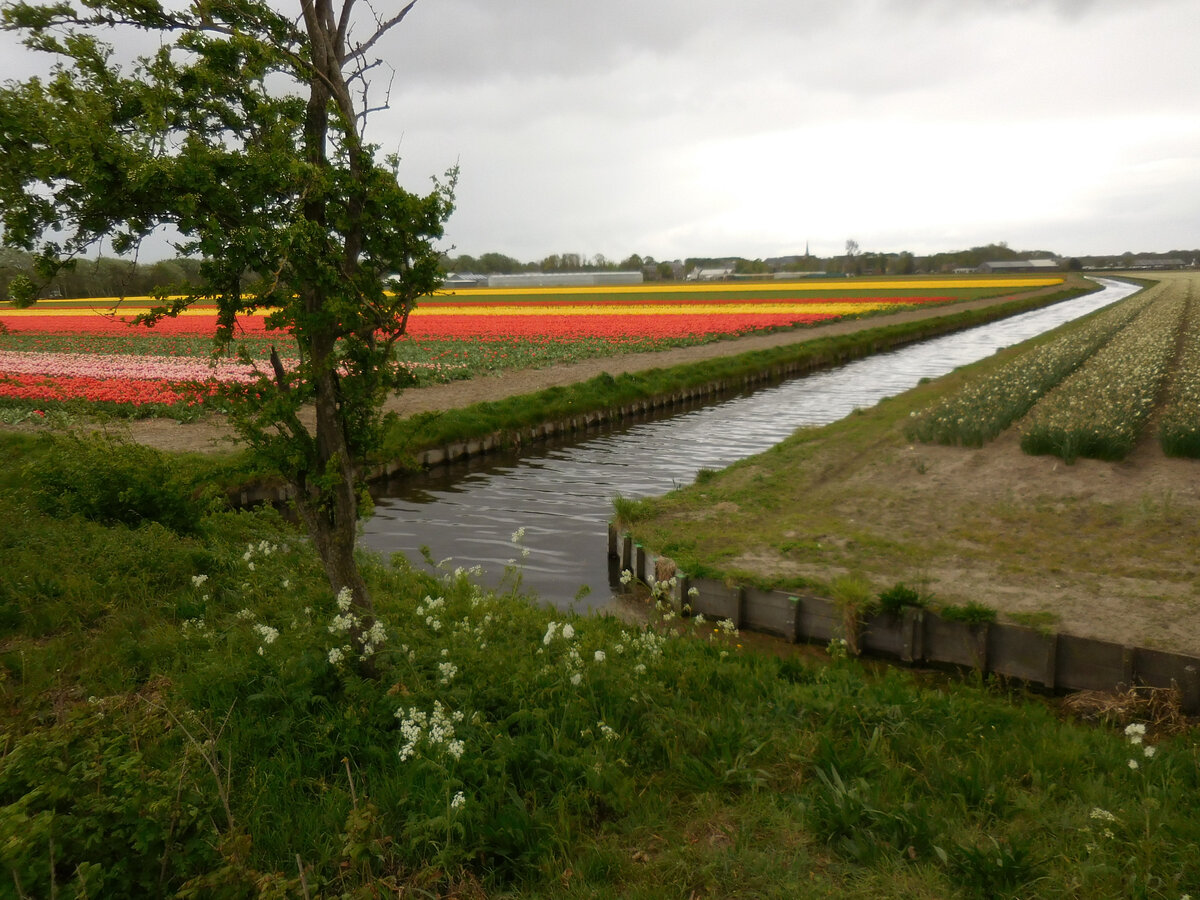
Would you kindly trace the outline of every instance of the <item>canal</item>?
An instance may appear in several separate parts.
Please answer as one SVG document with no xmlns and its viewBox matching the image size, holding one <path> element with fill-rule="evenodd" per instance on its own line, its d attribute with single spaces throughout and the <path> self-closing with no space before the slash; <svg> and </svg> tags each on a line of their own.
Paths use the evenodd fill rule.
<svg viewBox="0 0 1200 900">
<path fill-rule="evenodd" d="M 522 450 L 520 456 L 496 454 L 438 468 L 389 486 L 376 500 L 376 514 L 365 524 L 361 544 L 387 556 L 400 551 L 416 561 L 423 547 L 449 567 L 483 567 L 483 583 L 497 586 L 511 561 L 520 565 L 523 590 L 556 607 L 584 612 L 608 604 L 618 574 L 604 552 L 613 496 L 640 497 L 658 495 L 693 481 L 698 469 L 721 469 L 741 459 L 765 451 L 801 427 L 827 424 L 916 386 L 923 378 L 935 378 L 1127 297 L 1139 288 L 1125 282 L 1102 280 L 1103 290 L 1003 320 L 880 354 L 674 415 L 613 427 Z M 512 535 L 524 528 L 523 544 L 513 544 Z"/>
</svg>

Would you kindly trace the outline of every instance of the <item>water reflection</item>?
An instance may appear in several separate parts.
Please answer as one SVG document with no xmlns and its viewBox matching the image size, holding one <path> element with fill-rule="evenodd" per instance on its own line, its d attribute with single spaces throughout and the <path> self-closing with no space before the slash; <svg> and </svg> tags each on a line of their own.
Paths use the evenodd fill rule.
<svg viewBox="0 0 1200 900">
<path fill-rule="evenodd" d="M 425 545 L 436 559 L 453 558 L 451 565 L 483 566 L 487 583 L 498 584 L 506 566 L 520 558 L 520 548 L 510 540 L 516 530 L 524 527 L 529 556 L 522 561 L 524 587 L 555 607 L 585 610 L 607 603 L 616 574 L 603 549 L 614 496 L 640 497 L 660 494 L 692 481 L 700 468 L 718 469 L 769 448 L 803 426 L 824 425 L 916 386 L 922 378 L 935 378 L 1121 299 L 1138 290 L 1128 283 L 1103 280 L 1103 291 L 1012 318 L 871 357 L 671 417 L 596 432 L 562 443 L 541 445 L 521 458 L 497 456 L 439 468 L 430 474 L 398 483 L 376 501 L 376 515 L 364 525 L 363 545 L 386 553 L 403 552 L 415 560 Z"/>
</svg>

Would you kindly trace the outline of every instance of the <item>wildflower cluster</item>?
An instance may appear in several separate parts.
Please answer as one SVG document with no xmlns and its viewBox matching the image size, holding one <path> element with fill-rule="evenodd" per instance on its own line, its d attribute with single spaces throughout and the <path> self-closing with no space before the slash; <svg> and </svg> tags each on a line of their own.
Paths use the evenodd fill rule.
<svg viewBox="0 0 1200 900">
<path fill-rule="evenodd" d="M 247 549 L 244 553 L 242 559 L 247 564 L 247 568 L 253 573 L 256 569 L 256 557 L 266 558 L 274 554 L 280 550 L 279 546 L 263 539 L 257 544 L 252 543 L 248 545 Z"/>
<path fill-rule="evenodd" d="M 521 559 L 527 559 L 530 554 L 529 548 L 523 544 L 526 530 L 523 526 L 514 531 L 511 536 L 510 542 L 518 547 Z M 508 561 L 512 564 L 516 564 L 516 559 Z"/>
<path fill-rule="evenodd" d="M 374 619 L 369 627 L 364 629 L 362 619 L 354 612 L 351 588 L 343 587 L 336 598 L 337 611 L 327 628 L 328 632 L 336 636 L 356 636 L 360 644 L 358 659 L 364 662 L 378 651 L 386 641 L 386 628 L 379 619 Z M 349 658 L 354 652 L 351 642 L 347 641 L 341 645 L 332 648 L 327 657 L 330 664 L 339 665 Z"/>
<path fill-rule="evenodd" d="M 603 719 L 596 723 L 595 732 L 590 728 L 583 730 L 580 734 L 581 738 L 587 739 L 596 737 L 596 731 L 602 740 L 609 742 L 615 742 L 620 740 L 620 736 L 617 731 L 607 724 Z"/>
<path fill-rule="evenodd" d="M 1154 293 L 1155 301 L 1052 393 L 1035 406 L 1022 430 L 1021 445 L 1026 452 L 1058 455 L 1070 462 L 1078 456 L 1115 460 L 1123 459 L 1135 444 L 1144 423 L 1153 410 L 1155 399 L 1175 355 L 1176 343 L 1187 303 L 1180 292 Z"/>
<path fill-rule="evenodd" d="M 1028 351 L 985 377 L 969 381 L 958 391 L 921 413 L 914 413 L 907 430 L 909 438 L 924 442 L 977 447 L 994 438 L 1027 412 L 1045 394 L 1078 368 L 1143 309 L 1148 301 L 1139 296 L 1109 309 L 1092 319 L 1086 326 L 1073 330 L 1053 341 Z"/>
<path fill-rule="evenodd" d="M 1116 836 L 1112 827 L 1119 824 L 1119 819 L 1111 811 L 1098 807 L 1094 807 L 1089 814 L 1090 823 L 1087 830 L 1096 838 L 1108 842 L 1115 840 Z M 1086 843 L 1085 848 L 1089 853 L 1095 853 L 1100 846 L 1097 840 L 1091 840 Z"/>
<path fill-rule="evenodd" d="M 427 595 L 415 610 L 417 617 L 423 617 L 426 625 L 433 632 L 439 632 L 443 626 L 440 616 L 445 607 L 445 601 L 444 597 L 433 598 Z"/>
<path fill-rule="evenodd" d="M 1125 728 L 1125 734 L 1130 747 L 1141 747 L 1141 754 L 1144 759 L 1153 758 L 1156 753 L 1156 747 L 1145 743 L 1146 725 L 1139 723 L 1132 723 Z M 1135 752 L 1135 756 L 1131 756 L 1128 762 L 1129 769 L 1136 771 L 1141 768 Z"/>
<path fill-rule="evenodd" d="M 261 643 L 257 651 L 259 655 L 264 655 L 264 647 L 273 644 L 279 636 L 279 630 L 273 627 L 262 623 L 257 623 L 252 626 L 252 630 L 259 636 Z"/>
<path fill-rule="evenodd" d="M 428 713 L 418 708 L 398 709 L 394 715 L 400 722 L 400 730 L 404 743 L 398 752 L 401 761 L 406 761 L 416 756 L 419 750 L 424 748 L 428 754 L 434 757 L 446 755 L 458 761 L 466 750 L 464 742 L 456 737 L 455 726 L 464 720 L 464 714 L 460 711 L 448 712 L 440 701 L 434 701 L 432 708 Z"/>
</svg>

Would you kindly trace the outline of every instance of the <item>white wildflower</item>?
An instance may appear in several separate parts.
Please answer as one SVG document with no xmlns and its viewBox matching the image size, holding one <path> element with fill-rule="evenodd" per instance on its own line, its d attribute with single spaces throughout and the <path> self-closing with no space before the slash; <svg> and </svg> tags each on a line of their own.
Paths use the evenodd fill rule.
<svg viewBox="0 0 1200 900">
<path fill-rule="evenodd" d="M 594 658 L 595 662 L 600 663 L 604 662 L 606 658 L 605 650 L 597 649 L 594 654 Z"/>
<path fill-rule="evenodd" d="M 465 805 L 466 801 L 465 794 L 461 791 L 457 791 L 450 803 L 451 809 L 456 810 L 460 809 Z"/>
<path fill-rule="evenodd" d="M 199 574 L 192 576 L 192 582 L 195 587 L 198 587 L 204 584 L 208 579 L 208 574 Z"/>
</svg>

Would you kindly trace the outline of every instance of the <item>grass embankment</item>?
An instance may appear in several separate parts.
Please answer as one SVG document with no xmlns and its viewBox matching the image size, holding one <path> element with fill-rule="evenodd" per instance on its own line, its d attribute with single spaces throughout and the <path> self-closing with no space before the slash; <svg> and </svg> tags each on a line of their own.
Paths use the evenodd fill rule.
<svg viewBox="0 0 1200 900">
<path fill-rule="evenodd" d="M 803 330 L 796 330 L 796 344 L 705 360 L 701 362 L 616 376 L 602 375 L 577 384 L 475 405 L 465 409 L 425 413 L 390 423 L 382 455 L 383 459 L 405 461 L 414 466 L 419 452 L 453 443 L 499 434 L 504 442 L 515 443 L 523 430 L 549 422 L 559 422 L 659 398 L 710 385 L 725 384 L 732 388 L 833 366 L 889 349 L 1017 314 L 1097 290 L 1097 284 L 1079 281 L 1058 291 L 1032 293 L 995 306 L 966 310 L 947 309 L 944 315 L 929 319 L 880 325 L 847 334 L 803 340 Z"/>
<path fill-rule="evenodd" d="M 739 636 L 697 621 L 640 629 L 609 619 L 569 618 L 507 595 L 482 594 L 465 574 L 368 560 L 367 571 L 386 635 L 376 659 L 378 679 L 360 679 L 342 658 L 344 620 L 305 543 L 271 511 L 231 512 L 196 496 L 191 462 L 101 440 L 5 438 L 0 495 L 0 897 L 329 897 L 418 896 L 661 897 L 1178 897 L 1200 891 L 1199 753 L 1192 735 L 1122 730 L 1151 713 L 1131 707 L 1103 726 L 1066 723 L 1041 704 L 963 683 L 929 683 L 899 670 L 872 674 L 853 660 L 749 652 Z"/>
<path fill-rule="evenodd" d="M 1193 463 L 1163 459 L 1153 435 L 1143 434 L 1144 453 L 1128 464 L 1089 462 L 1073 466 L 1020 453 L 1014 436 L 980 450 L 913 444 L 907 434 L 918 413 L 937 408 L 941 398 L 969 393 L 1012 359 L 1035 355 L 1029 348 L 1050 346 L 1060 332 L 1086 334 L 1113 312 L 1103 311 L 1049 335 L 1008 350 L 823 428 L 803 430 L 771 450 L 717 473 L 703 473 L 696 483 L 662 498 L 618 504 L 637 541 L 675 560 L 688 574 L 769 588 L 815 591 L 833 599 L 859 580 L 867 597 L 901 582 L 919 589 L 928 603 L 959 606 L 972 602 L 996 607 L 1012 621 L 1059 627 L 1074 633 L 1189 653 L 1200 652 L 1191 622 L 1200 578 L 1200 536 L 1192 524 L 1200 514 Z"/>
</svg>

